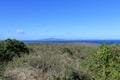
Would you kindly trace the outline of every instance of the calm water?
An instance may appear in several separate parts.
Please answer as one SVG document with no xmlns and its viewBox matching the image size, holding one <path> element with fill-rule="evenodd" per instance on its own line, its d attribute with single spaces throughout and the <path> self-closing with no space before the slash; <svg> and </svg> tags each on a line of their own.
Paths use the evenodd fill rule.
<svg viewBox="0 0 120 80">
<path fill-rule="evenodd" d="M 119 43 L 120 45 L 120 40 L 58 40 L 48 41 L 34 40 L 25 40 L 22 42 L 35 42 L 48 43 L 68 43 L 79 42 L 92 43 L 100 44 L 104 42 L 106 42 L 110 44 L 117 43 Z"/>
</svg>

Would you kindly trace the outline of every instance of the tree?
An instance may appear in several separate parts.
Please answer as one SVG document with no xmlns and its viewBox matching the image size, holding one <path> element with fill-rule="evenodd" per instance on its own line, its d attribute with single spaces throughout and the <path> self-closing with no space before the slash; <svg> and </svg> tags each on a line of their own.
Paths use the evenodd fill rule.
<svg viewBox="0 0 120 80">
<path fill-rule="evenodd" d="M 0 43 L 0 60 L 1 62 L 6 61 L 12 60 L 12 58 L 16 56 L 19 57 L 20 57 L 21 54 L 24 54 L 29 53 L 29 49 L 24 43 L 14 39 L 7 39 L 1 42 Z"/>
</svg>

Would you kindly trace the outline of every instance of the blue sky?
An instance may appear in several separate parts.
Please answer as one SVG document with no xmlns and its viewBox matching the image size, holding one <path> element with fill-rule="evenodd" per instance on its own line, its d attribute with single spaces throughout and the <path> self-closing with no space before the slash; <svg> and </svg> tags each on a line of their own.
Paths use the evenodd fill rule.
<svg viewBox="0 0 120 80">
<path fill-rule="evenodd" d="M 51 38 L 70 39 L 120 39 L 120 0 L 0 0 L 0 39 L 13 38 L 21 40 L 31 40 L 47 38 Z"/>
</svg>

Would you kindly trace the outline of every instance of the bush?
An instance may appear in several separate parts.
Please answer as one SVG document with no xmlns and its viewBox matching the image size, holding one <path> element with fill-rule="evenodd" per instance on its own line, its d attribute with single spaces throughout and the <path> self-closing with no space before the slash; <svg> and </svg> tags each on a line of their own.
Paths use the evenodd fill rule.
<svg viewBox="0 0 120 80">
<path fill-rule="evenodd" d="M 0 43 L 0 61 L 2 62 L 6 62 L 10 60 L 12 60 L 12 58 L 16 56 L 16 57 L 20 57 L 20 55 L 25 53 L 29 53 L 29 49 L 28 48 L 24 43 L 14 39 L 9 39 L 5 40 L 1 42 Z"/>
<path fill-rule="evenodd" d="M 90 66 L 90 69 L 94 76 L 93 77 L 94 80 L 120 80 L 120 46 L 117 44 L 107 44 L 105 43 L 101 45 L 99 51 L 97 53 L 93 58 L 93 60 Z"/>
<path fill-rule="evenodd" d="M 79 74 L 76 70 L 73 69 L 68 67 L 67 70 L 66 70 L 64 75 L 62 74 L 55 76 L 57 75 L 53 75 L 53 80 L 90 80 L 88 76 L 82 72 L 82 73 Z"/>
<path fill-rule="evenodd" d="M 71 49 L 67 48 L 63 48 L 62 52 L 64 53 L 68 53 L 69 55 L 73 55 L 73 53 Z"/>
</svg>

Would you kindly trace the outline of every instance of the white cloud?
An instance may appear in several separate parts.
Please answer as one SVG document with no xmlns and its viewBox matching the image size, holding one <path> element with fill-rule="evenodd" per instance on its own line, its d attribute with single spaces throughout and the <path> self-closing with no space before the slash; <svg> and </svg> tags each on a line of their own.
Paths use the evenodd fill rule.
<svg viewBox="0 0 120 80">
<path fill-rule="evenodd" d="M 17 29 L 16 32 L 21 34 L 25 34 L 25 32 L 21 29 Z"/>
</svg>

